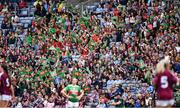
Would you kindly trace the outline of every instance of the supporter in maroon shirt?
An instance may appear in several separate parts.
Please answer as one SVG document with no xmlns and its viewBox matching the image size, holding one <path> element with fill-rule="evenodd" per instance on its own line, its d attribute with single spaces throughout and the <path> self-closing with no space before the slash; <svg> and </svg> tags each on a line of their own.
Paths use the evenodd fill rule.
<svg viewBox="0 0 180 108">
<path fill-rule="evenodd" d="M 20 0 L 19 7 L 21 9 L 27 7 L 27 5 L 25 1 L 24 0 Z"/>
<path fill-rule="evenodd" d="M 3 4 L 0 3 L 0 10 L 1 12 L 3 8 Z"/>
</svg>

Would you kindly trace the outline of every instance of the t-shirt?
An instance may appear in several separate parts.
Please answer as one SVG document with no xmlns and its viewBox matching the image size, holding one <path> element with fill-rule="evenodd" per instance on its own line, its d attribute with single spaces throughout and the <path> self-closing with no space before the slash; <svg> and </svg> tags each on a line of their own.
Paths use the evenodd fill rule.
<svg viewBox="0 0 180 108">
<path fill-rule="evenodd" d="M 107 88 L 112 88 L 110 87 L 114 84 L 114 80 L 108 80 L 107 83 Z"/>
<path fill-rule="evenodd" d="M 176 78 L 170 71 L 166 70 L 165 72 L 157 74 L 153 81 L 156 87 L 157 97 L 158 100 L 168 100 L 173 99 L 173 84 L 177 83 L 177 79 Z"/>
<path fill-rule="evenodd" d="M 26 41 L 28 44 L 32 44 L 32 35 L 31 37 L 30 35 L 26 37 Z"/>
<path fill-rule="evenodd" d="M 10 79 L 7 73 L 3 72 L 5 73 L 0 73 L 0 84 L 1 84 L 0 88 L 0 92 L 5 95 L 10 95 L 11 93 L 11 84 Z"/>
<path fill-rule="evenodd" d="M 69 101 L 74 102 L 78 102 L 77 96 L 79 96 L 81 90 L 80 86 L 76 85 L 67 85 L 69 86 L 65 87 L 65 90 L 72 98 L 69 99 Z"/>
</svg>

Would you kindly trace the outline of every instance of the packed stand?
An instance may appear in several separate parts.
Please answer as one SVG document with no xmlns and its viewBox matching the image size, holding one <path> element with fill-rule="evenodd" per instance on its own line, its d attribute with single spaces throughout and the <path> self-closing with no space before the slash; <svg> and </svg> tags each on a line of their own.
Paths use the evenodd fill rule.
<svg viewBox="0 0 180 108">
<path fill-rule="evenodd" d="M 81 101 L 81 107 L 91 107 L 95 106 L 104 107 L 112 106 L 119 107 L 142 107 L 153 106 L 155 98 L 154 89 L 151 83 L 154 73 L 155 67 L 158 61 L 166 55 L 171 56 L 173 70 L 178 73 L 180 72 L 179 57 L 179 52 L 175 49 L 180 45 L 179 30 L 179 7 L 177 2 L 172 0 L 166 2 L 161 0 L 157 0 L 149 2 L 139 0 L 110 0 L 102 1 L 90 9 L 82 16 L 78 13 L 72 13 L 68 12 L 64 5 L 64 2 L 56 0 L 57 1 L 36 1 L 32 6 L 22 0 L 18 5 L 10 5 L 13 3 L 6 3 L 6 5 L 0 5 L 1 14 L 0 47 L 1 63 L 7 65 L 8 71 L 11 76 L 12 83 L 15 89 L 16 101 L 12 102 L 12 106 L 35 107 L 47 107 L 60 106 L 62 107 L 66 105 L 66 100 L 60 92 L 68 84 L 73 77 L 80 79 L 78 83 L 84 90 L 86 94 Z M 18 9 L 19 14 L 12 13 L 13 9 Z M 115 105 L 116 101 L 121 101 L 121 104 Z M 34 12 L 33 16 L 28 14 Z M 27 14 L 25 15 L 25 10 Z"/>
</svg>

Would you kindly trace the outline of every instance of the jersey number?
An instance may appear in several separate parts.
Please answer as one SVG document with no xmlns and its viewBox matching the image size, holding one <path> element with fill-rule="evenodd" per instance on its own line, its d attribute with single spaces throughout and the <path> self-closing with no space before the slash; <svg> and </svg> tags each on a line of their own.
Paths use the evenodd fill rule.
<svg viewBox="0 0 180 108">
<path fill-rule="evenodd" d="M 6 86 L 9 87 L 10 85 L 8 77 L 6 80 Z"/>
<path fill-rule="evenodd" d="M 167 76 L 162 76 L 161 79 L 161 88 L 165 88 L 164 89 L 168 87 L 168 80 Z"/>
</svg>

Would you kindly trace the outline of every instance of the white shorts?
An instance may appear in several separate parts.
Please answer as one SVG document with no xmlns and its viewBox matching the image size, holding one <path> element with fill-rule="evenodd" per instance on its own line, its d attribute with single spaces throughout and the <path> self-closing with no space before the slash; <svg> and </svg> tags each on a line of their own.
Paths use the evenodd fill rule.
<svg viewBox="0 0 180 108">
<path fill-rule="evenodd" d="M 0 99 L 5 101 L 9 101 L 13 98 L 9 95 L 2 95 L 1 94 Z"/>
<path fill-rule="evenodd" d="M 170 106 L 174 105 L 175 101 L 176 100 L 172 99 L 170 100 L 157 100 L 156 102 L 156 106 L 163 107 Z"/>
<path fill-rule="evenodd" d="M 67 108 L 79 108 L 79 102 L 74 102 L 68 101 L 67 106 Z"/>
</svg>

